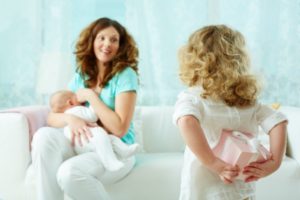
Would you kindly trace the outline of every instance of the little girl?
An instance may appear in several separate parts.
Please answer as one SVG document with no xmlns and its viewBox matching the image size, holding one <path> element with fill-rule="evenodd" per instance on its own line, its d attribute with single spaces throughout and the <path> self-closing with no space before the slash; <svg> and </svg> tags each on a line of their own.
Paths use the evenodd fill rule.
<svg viewBox="0 0 300 200">
<path fill-rule="evenodd" d="M 179 51 L 180 69 L 180 78 L 189 88 L 178 95 L 173 118 L 174 123 L 177 124 L 187 145 L 184 156 L 181 185 L 180 200 L 234 200 L 255 199 L 255 188 L 254 181 L 269 175 L 278 169 L 281 163 L 285 148 L 286 140 L 286 116 L 266 106 L 258 103 L 257 98 L 259 90 L 257 80 L 249 71 L 249 60 L 245 48 L 245 41 L 243 36 L 237 31 L 231 29 L 224 25 L 202 27 L 191 35 L 187 44 Z M 270 136 L 270 150 L 272 158 L 262 163 L 251 163 L 243 169 L 228 164 L 217 158 L 211 150 L 217 143 L 223 129 L 252 133 L 254 137 L 257 137 L 259 125 Z M 246 181 L 234 180 L 239 172 L 247 175 Z"/>
</svg>

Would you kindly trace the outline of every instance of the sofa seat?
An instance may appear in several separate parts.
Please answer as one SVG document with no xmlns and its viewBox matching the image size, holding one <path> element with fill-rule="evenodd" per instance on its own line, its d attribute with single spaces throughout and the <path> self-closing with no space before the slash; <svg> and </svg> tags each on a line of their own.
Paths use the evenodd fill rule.
<svg viewBox="0 0 300 200">
<path fill-rule="evenodd" d="M 137 142 L 141 144 L 142 148 L 136 157 L 137 161 L 133 170 L 125 177 L 117 183 L 105 186 L 111 195 L 113 200 L 177 200 L 179 196 L 180 178 L 183 159 L 183 154 L 184 144 L 177 128 L 172 123 L 171 117 L 173 112 L 173 107 L 169 106 L 143 106 L 136 109 L 134 123 L 136 130 Z M 0 113 L 0 139 L 1 143 L 0 148 L 0 156 L 1 160 L 0 171 L 0 196 L 5 200 L 35 200 L 35 180 L 34 171 L 31 165 L 31 161 L 29 143 L 30 139 L 28 119 L 21 113 Z M 285 199 L 292 200 L 300 200 L 300 108 L 283 106 L 281 110 L 289 118 L 288 133 L 288 148 L 285 157 L 279 170 L 267 177 L 262 179 L 257 182 L 257 200 L 281 200 Z M 34 115 L 40 116 L 39 108 L 34 110 Z M 263 141 L 268 143 L 268 137 L 262 137 Z M 67 196 L 64 200 L 70 200 Z"/>
<path fill-rule="evenodd" d="M 106 186 L 107 191 L 110 193 L 113 200 L 122 200 L 126 199 L 137 200 L 151 200 L 155 199 L 160 200 L 174 200 L 178 199 L 180 183 L 178 180 L 180 180 L 180 176 L 183 158 L 183 153 L 141 153 L 136 156 L 136 164 L 133 171 L 125 177 L 116 183 Z M 26 183 L 27 189 L 27 199 L 34 200 L 35 188 L 35 175 L 34 170 L 32 166 L 30 166 L 27 171 Z M 70 200 L 70 198 L 65 197 L 66 200 Z M 173 188 L 171 190 L 167 188 Z M 124 194 L 126 196 L 124 199 Z"/>
<path fill-rule="evenodd" d="M 107 188 L 114 200 L 124 200 L 124 194 L 126 194 L 126 199 L 137 200 L 174 200 L 178 199 L 180 183 L 179 183 L 183 158 L 183 153 L 148 153 L 146 154 L 137 154 L 137 160 L 136 165 L 133 171 L 126 177 L 117 183 L 109 186 Z"/>
<path fill-rule="evenodd" d="M 256 185 L 257 195 L 257 200 L 266 200 L 270 199 L 275 200 L 300 200 L 300 167 L 299 163 L 295 160 L 289 157 L 285 156 L 281 165 L 279 169 L 271 175 L 258 181 Z"/>
</svg>

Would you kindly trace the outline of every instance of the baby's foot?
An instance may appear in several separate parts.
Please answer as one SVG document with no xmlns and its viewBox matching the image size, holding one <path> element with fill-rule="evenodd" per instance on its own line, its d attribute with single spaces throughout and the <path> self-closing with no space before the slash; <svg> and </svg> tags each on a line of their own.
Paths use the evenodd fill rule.
<svg viewBox="0 0 300 200">
<path fill-rule="evenodd" d="M 127 158 L 135 154 L 139 149 L 140 145 L 136 143 L 131 145 L 126 146 L 126 148 L 118 149 L 119 148 L 115 147 L 115 152 L 122 158 Z"/>
<path fill-rule="evenodd" d="M 121 169 L 123 166 L 124 168 L 124 163 L 120 162 L 122 161 L 115 160 L 111 160 L 106 162 L 105 162 L 104 166 L 107 170 L 112 171 L 117 171 Z"/>
</svg>

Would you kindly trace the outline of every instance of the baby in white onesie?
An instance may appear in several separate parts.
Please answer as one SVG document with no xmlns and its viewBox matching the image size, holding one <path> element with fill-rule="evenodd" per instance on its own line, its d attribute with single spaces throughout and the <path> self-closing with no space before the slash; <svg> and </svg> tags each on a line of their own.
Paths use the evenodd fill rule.
<svg viewBox="0 0 300 200">
<path fill-rule="evenodd" d="M 138 149 L 139 145 L 135 143 L 136 144 L 129 145 L 125 144 L 120 138 L 107 133 L 102 127 L 99 126 L 95 127 L 89 127 L 92 135 L 88 142 L 81 135 L 82 146 L 76 143 L 74 149 L 77 154 L 94 151 L 98 154 L 105 168 L 110 171 L 114 171 L 118 170 L 124 166 L 123 162 L 119 160 L 125 159 L 133 155 Z M 78 101 L 76 97 L 75 93 L 66 90 L 62 90 L 53 94 L 50 99 L 50 105 L 52 112 L 59 113 L 65 113 L 72 114 L 83 119 L 87 122 L 91 122 L 92 123 L 97 122 L 98 118 L 92 107 L 86 107 L 81 105 Z M 64 129 L 64 133 L 67 138 L 71 141 L 71 133 L 70 129 L 67 125 Z"/>
</svg>

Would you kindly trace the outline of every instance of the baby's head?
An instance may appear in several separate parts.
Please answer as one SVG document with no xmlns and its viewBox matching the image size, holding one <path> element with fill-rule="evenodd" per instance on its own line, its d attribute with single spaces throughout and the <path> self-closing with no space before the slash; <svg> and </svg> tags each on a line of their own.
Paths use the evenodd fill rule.
<svg viewBox="0 0 300 200">
<path fill-rule="evenodd" d="M 72 107 L 80 105 L 80 101 L 79 103 L 76 96 L 76 94 L 70 91 L 66 90 L 62 90 L 55 92 L 50 98 L 50 106 L 52 111 L 56 113 L 62 113 L 66 110 Z"/>
</svg>

